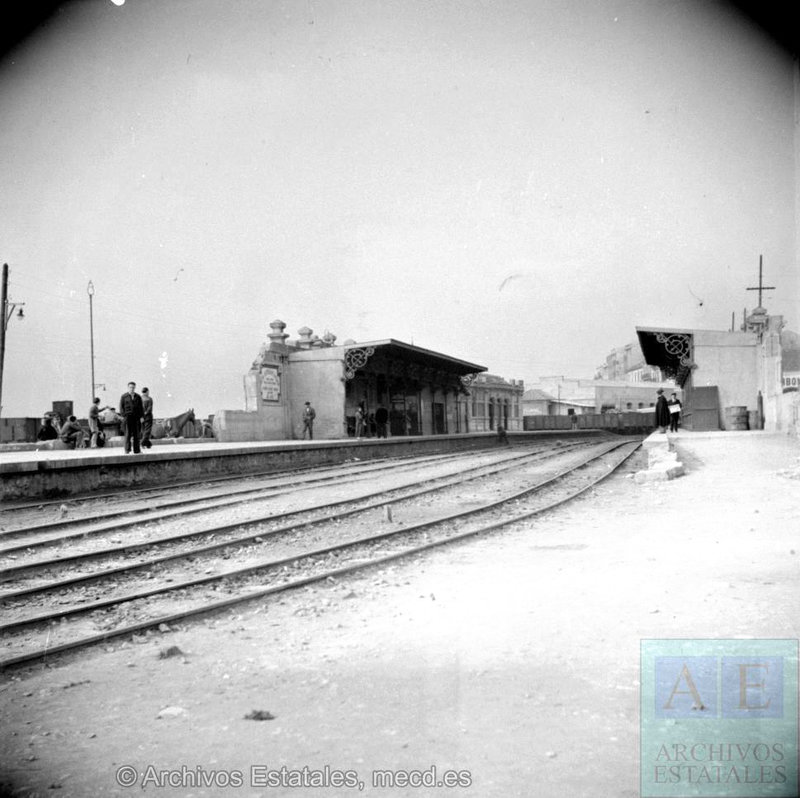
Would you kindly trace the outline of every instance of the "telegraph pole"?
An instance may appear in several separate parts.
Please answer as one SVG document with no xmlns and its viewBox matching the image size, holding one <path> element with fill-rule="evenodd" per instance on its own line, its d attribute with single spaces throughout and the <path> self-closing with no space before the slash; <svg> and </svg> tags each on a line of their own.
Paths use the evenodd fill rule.
<svg viewBox="0 0 800 798">
<path fill-rule="evenodd" d="M 759 283 L 757 287 L 749 287 L 745 290 L 751 290 L 758 291 L 758 307 L 763 308 L 762 301 L 762 297 L 763 291 L 770 290 L 775 290 L 775 286 L 763 286 L 763 256 L 759 255 Z"/>
<path fill-rule="evenodd" d="M 13 303 L 8 300 L 8 278 L 9 268 L 7 263 L 4 263 L 2 273 L 2 286 L 0 300 L 0 309 L 2 312 L 2 317 L 0 325 L 0 416 L 2 413 L 2 393 L 4 362 L 6 339 L 6 335 L 8 323 L 15 309 L 19 306 L 18 316 L 20 319 L 24 318 L 22 307 L 25 303 Z"/>
<path fill-rule="evenodd" d="M 91 368 L 91 390 L 90 403 L 94 403 L 96 385 L 95 380 L 94 354 L 93 337 L 93 303 L 94 287 L 92 281 L 89 281 L 87 288 L 87 293 L 89 297 L 90 323 L 90 346 Z"/>
<path fill-rule="evenodd" d="M 8 280 L 8 264 L 3 264 L 2 279 L 2 296 L 0 306 L 2 309 L 2 325 L 0 325 L 0 416 L 2 413 L 2 386 L 4 362 L 6 333 L 7 320 L 6 315 Z"/>
</svg>

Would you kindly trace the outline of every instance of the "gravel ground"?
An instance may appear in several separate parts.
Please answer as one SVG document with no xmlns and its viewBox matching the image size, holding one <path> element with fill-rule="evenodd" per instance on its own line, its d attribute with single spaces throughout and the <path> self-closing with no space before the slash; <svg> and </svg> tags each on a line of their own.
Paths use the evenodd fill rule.
<svg viewBox="0 0 800 798">
<path fill-rule="evenodd" d="M 800 448 L 796 440 L 759 433 L 679 434 L 675 441 L 688 475 L 669 482 L 636 484 L 630 475 L 612 478 L 585 498 L 523 526 L 270 603 L 260 602 L 168 634 L 154 635 L 4 677 L 0 695 L 3 730 L 0 752 L 8 794 L 87 797 L 140 794 L 159 796 L 494 796 L 635 796 L 639 794 L 639 647 L 641 638 L 686 637 L 798 638 Z M 365 787 L 259 786 L 266 769 L 354 771 Z M 432 771 L 459 786 L 373 788 L 373 770 Z M 123 765 L 137 770 L 135 787 L 119 785 L 128 772 Z M 256 710 L 264 720 L 245 718 Z"/>
</svg>

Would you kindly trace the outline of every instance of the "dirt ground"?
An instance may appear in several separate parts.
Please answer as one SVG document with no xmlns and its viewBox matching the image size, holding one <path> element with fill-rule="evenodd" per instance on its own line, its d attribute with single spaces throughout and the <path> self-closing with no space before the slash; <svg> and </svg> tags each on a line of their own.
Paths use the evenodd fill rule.
<svg viewBox="0 0 800 798">
<path fill-rule="evenodd" d="M 399 563 L 395 566 L 242 609 L 137 643 L 117 644 L 4 677 L 0 689 L 2 782 L 10 796 L 139 796 L 461 796 L 472 798 L 639 795 L 639 652 L 642 638 L 798 638 L 800 569 L 800 446 L 796 440 L 762 433 L 679 434 L 675 443 L 688 475 L 672 481 L 637 484 L 629 473 L 609 480 L 584 499 L 518 527 Z M 426 786 L 373 787 L 375 770 L 407 771 Z M 315 786 L 322 779 L 353 779 L 357 786 Z M 305 778 L 308 786 L 268 786 L 270 777 L 298 785 Z M 183 654 L 159 658 L 172 645 Z M 428 778 L 454 786 L 427 787 Z M 245 718 L 256 710 L 269 719 Z"/>
</svg>

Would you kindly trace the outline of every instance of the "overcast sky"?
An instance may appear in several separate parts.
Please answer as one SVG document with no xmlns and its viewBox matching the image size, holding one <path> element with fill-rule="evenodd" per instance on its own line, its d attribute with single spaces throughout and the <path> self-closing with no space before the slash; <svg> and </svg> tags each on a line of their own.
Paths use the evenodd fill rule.
<svg viewBox="0 0 800 798">
<path fill-rule="evenodd" d="M 292 338 L 302 326 L 360 341 L 394 338 L 486 366 L 493 373 L 530 382 L 543 375 L 591 376 L 610 350 L 634 340 L 636 324 L 727 330 L 755 300 L 759 256 L 763 253 L 767 308 L 798 330 L 795 247 L 792 59 L 726 3 L 617 0 L 83 0 L 68 3 L 0 61 L 3 260 L 10 265 L 10 299 L 25 303 L 25 319 L 9 321 L 2 400 L 4 416 L 35 416 L 69 398 L 84 417 L 91 398 L 88 282 L 93 281 L 95 373 L 103 403 L 115 404 L 129 379 L 152 388 L 157 418 L 194 407 L 199 416 L 244 405 L 243 379 L 275 319 L 283 319 Z"/>
</svg>

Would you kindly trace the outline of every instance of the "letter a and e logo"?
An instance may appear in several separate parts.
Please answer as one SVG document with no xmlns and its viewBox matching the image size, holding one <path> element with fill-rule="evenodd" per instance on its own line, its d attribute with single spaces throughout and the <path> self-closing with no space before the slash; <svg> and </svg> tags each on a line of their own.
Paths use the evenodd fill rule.
<svg viewBox="0 0 800 798">
<path fill-rule="evenodd" d="M 718 796 L 747 798 L 796 796 L 798 788 L 798 640 L 766 640 L 663 639 L 641 641 L 640 682 L 641 760 L 640 764 L 641 798 L 682 798 L 686 796 Z"/>
</svg>

